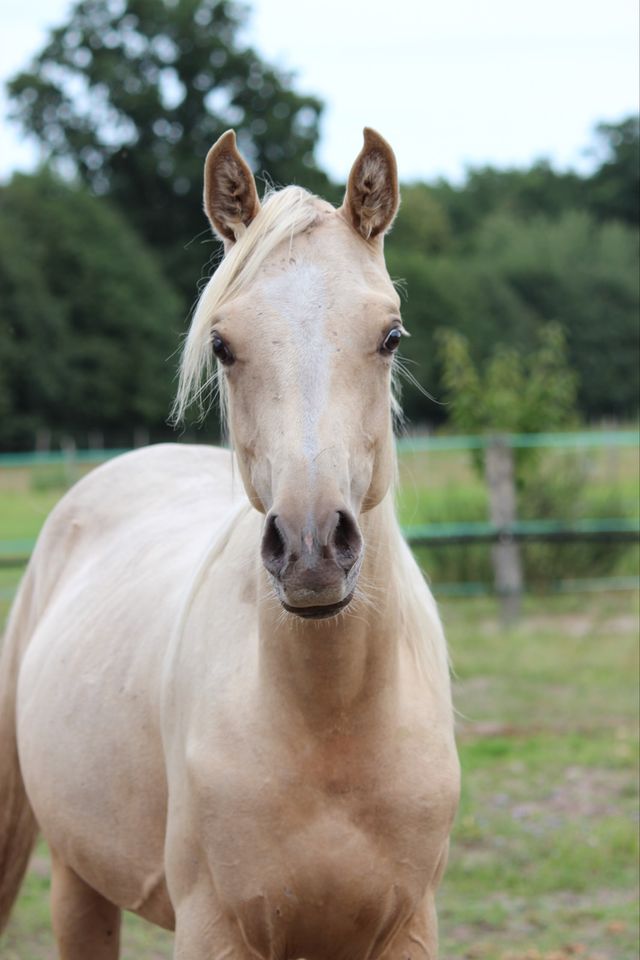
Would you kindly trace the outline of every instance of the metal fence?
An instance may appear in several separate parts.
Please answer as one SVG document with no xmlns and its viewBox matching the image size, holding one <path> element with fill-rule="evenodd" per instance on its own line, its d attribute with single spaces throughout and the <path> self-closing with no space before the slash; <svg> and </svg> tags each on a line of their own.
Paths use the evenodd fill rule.
<svg viewBox="0 0 640 960">
<path fill-rule="evenodd" d="M 404 533 L 413 547 L 463 546 L 473 544 L 488 544 L 492 547 L 494 584 L 481 583 L 436 584 L 436 592 L 441 594 L 465 595 L 494 592 L 502 599 L 506 616 L 514 615 L 525 587 L 519 556 L 519 545 L 530 541 L 564 543 L 594 541 L 617 543 L 623 542 L 634 543 L 640 541 L 640 521 L 637 517 L 582 518 L 571 522 L 560 518 L 518 519 L 515 486 L 514 451 L 533 448 L 570 451 L 601 448 L 639 448 L 639 434 L 637 430 L 593 431 L 579 432 L 466 436 L 457 435 L 404 437 L 398 441 L 399 454 L 404 454 L 482 451 L 490 506 L 490 515 L 487 521 L 431 523 L 405 526 Z M 70 485 L 84 468 L 107 460 L 127 451 L 118 449 L 79 450 L 70 447 L 61 451 L 0 454 L 0 470 L 33 469 L 50 466 L 62 468 L 65 481 Z M 560 591 L 627 588 L 638 586 L 638 577 L 625 577 L 572 579 L 553 584 L 552 588 Z M 2 539 L 0 533 L 0 566 L 17 569 L 26 563 L 35 541 L 28 539 Z"/>
<path fill-rule="evenodd" d="M 490 516 L 488 521 L 420 524 L 405 528 L 405 535 L 413 546 L 437 547 L 447 545 L 491 544 L 494 583 L 439 583 L 435 590 L 441 595 L 475 595 L 493 592 L 500 598 L 504 620 L 517 617 L 525 585 L 519 545 L 529 542 L 564 543 L 596 542 L 609 543 L 637 543 L 640 539 L 640 521 L 637 510 L 634 517 L 605 517 L 568 520 L 557 518 L 518 519 L 514 455 L 516 450 L 541 449 L 573 451 L 591 448 L 639 448 L 639 432 L 633 430 L 525 434 L 507 434 L 402 438 L 397 445 L 405 453 L 466 451 L 483 453 Z M 551 589 L 561 592 L 631 589 L 638 589 L 638 575 L 561 580 L 549 584 Z"/>
<path fill-rule="evenodd" d="M 574 542 L 582 540 L 621 541 L 637 541 L 640 537 L 640 519 L 615 517 L 594 519 L 586 518 L 570 522 L 559 519 L 518 520 L 515 516 L 503 525 L 490 522 L 438 523 L 405 527 L 405 534 L 411 543 L 433 546 L 443 542 L 464 544 L 484 542 L 493 543 L 509 538 L 516 541 L 545 541 Z M 468 451 L 483 451 L 489 456 L 497 450 L 504 451 L 506 459 L 511 462 L 509 473 L 509 484 L 514 485 L 514 476 L 512 451 L 519 449 L 536 449 L 574 450 L 592 448 L 640 448 L 640 433 L 631 430 L 561 433 L 470 435 L 456 435 L 436 437 L 408 437 L 400 439 L 397 445 L 400 453 Z"/>
</svg>

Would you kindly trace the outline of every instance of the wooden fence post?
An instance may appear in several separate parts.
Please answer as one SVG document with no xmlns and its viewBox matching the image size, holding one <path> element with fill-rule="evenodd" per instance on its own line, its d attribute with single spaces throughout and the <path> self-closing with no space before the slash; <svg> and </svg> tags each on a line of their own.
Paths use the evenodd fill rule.
<svg viewBox="0 0 640 960">
<path fill-rule="evenodd" d="M 509 526 L 517 519 L 517 506 L 513 451 L 506 436 L 493 436 L 486 449 L 485 470 L 489 493 L 491 523 L 500 529 Z M 501 604 L 502 621 L 507 624 L 513 622 L 520 614 L 523 589 L 523 578 L 521 556 L 519 545 L 509 534 L 503 534 L 492 548 L 492 558 L 495 588 Z"/>
</svg>

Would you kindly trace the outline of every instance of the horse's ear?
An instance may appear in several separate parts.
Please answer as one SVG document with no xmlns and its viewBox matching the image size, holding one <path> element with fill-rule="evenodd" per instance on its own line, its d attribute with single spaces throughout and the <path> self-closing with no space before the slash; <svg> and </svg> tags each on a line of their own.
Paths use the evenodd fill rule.
<svg viewBox="0 0 640 960">
<path fill-rule="evenodd" d="M 350 172 L 345 198 L 341 210 L 354 227 L 366 240 L 370 240 L 383 233 L 390 227 L 399 206 L 399 192 L 396 160 L 393 151 L 387 142 L 375 131 L 369 128 L 364 128 L 364 145 Z"/>
<path fill-rule="evenodd" d="M 234 243 L 259 212 L 260 204 L 253 174 L 237 149 L 234 130 L 229 130 L 218 139 L 208 152 L 205 163 L 204 178 L 204 209 L 216 233 L 228 244 Z"/>
</svg>

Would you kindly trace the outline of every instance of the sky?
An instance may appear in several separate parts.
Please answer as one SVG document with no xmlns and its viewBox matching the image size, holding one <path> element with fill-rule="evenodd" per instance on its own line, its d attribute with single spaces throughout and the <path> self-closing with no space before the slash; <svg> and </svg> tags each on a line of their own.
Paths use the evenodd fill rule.
<svg viewBox="0 0 640 960">
<path fill-rule="evenodd" d="M 344 181 L 361 144 L 362 126 L 374 126 L 390 141 L 397 155 L 401 179 L 462 179 L 466 167 L 492 164 L 500 167 L 526 165 L 543 156 L 559 167 L 588 170 L 594 159 L 586 154 L 594 125 L 600 121 L 614 122 L 638 110 L 638 0 L 536 0 L 535 4 L 504 0 L 326 0 L 314 4 L 300 0 L 254 0 L 246 38 L 265 58 L 296 73 L 296 90 L 317 95 L 326 103 L 318 160 L 334 179 Z M 63 22 L 71 7 L 69 0 L 3 0 L 3 29 L 0 34 L 0 80 L 2 84 L 43 45 L 49 28 Z M 5 180 L 14 169 L 31 170 L 39 159 L 35 145 L 23 142 L 17 129 L 6 121 L 7 105 L 4 89 L 0 97 L 0 179 Z"/>
</svg>

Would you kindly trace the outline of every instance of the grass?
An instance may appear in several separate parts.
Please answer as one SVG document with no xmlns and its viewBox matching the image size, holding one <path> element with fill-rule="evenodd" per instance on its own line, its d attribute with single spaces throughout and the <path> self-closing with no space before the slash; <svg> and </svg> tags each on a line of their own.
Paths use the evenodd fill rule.
<svg viewBox="0 0 640 960">
<path fill-rule="evenodd" d="M 458 740 L 463 772 L 464 791 L 452 841 L 452 854 L 440 897 L 441 953 L 450 960 L 466 958 L 601 958 L 605 960 L 632 960 L 638 956 L 637 917 L 638 595 L 528 599 L 522 623 L 508 632 L 499 631 L 490 600 L 445 603 L 443 611 L 456 670 L 455 695 L 459 711 Z"/>
<path fill-rule="evenodd" d="M 463 772 L 463 795 L 453 834 L 449 867 L 439 897 L 442 959 L 461 960 L 636 960 L 638 954 L 638 790 L 638 597 L 637 593 L 526 597 L 522 621 L 507 630 L 500 628 L 497 606 L 490 597 L 443 602 L 441 608 L 456 671 L 457 737 Z M 402 464 L 404 486 L 401 501 L 404 522 L 439 519 L 436 507 L 453 502 L 475 513 L 486 505 L 484 491 L 461 456 L 438 462 L 435 457 L 427 463 L 419 455 Z M 55 957 L 48 913 L 49 866 L 45 845 L 39 844 L 8 931 L 0 945 L 0 960 L 51 960 Z M 0 489 L 0 539 L 33 538 L 59 493 L 53 476 L 38 484 L 18 483 Z M 123 960 L 169 960 L 172 937 L 134 917 L 125 918 Z M 637 510 L 637 463 L 623 450 L 616 461 L 616 489 Z M 599 456 L 593 468 L 593 497 L 607 496 L 607 463 Z M 6 596 L 16 583 L 17 571 L 0 570 L 0 596 Z"/>
</svg>

